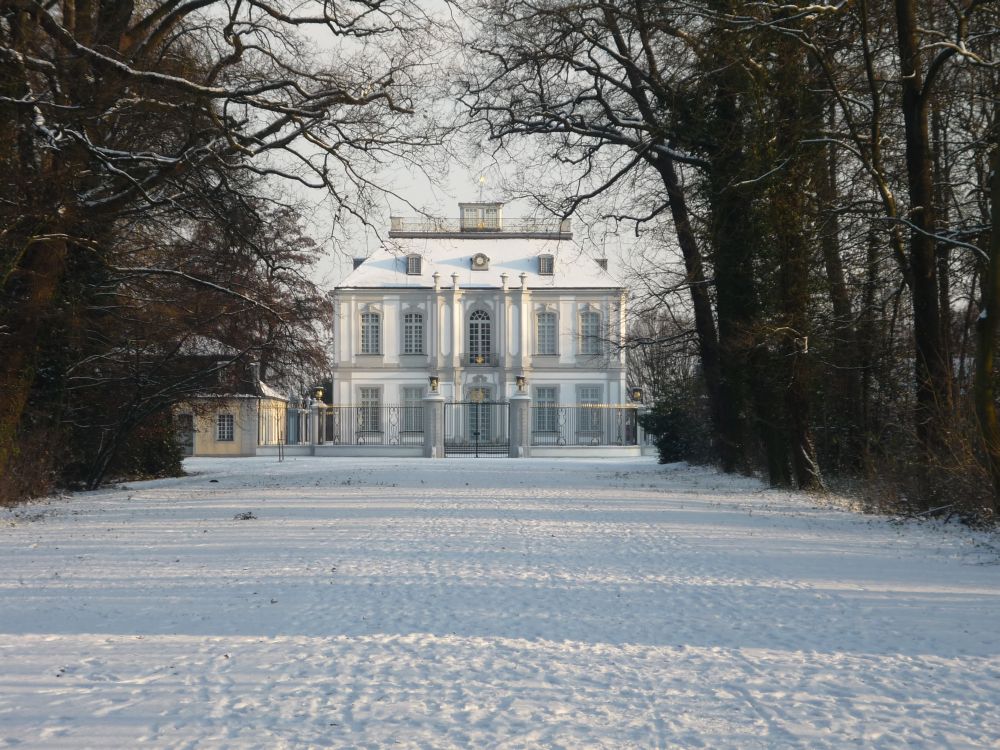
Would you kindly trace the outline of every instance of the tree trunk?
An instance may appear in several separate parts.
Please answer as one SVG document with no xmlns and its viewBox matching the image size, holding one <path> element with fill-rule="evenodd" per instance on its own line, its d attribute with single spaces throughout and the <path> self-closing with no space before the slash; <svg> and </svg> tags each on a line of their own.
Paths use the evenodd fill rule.
<svg viewBox="0 0 1000 750">
<path fill-rule="evenodd" d="M 10 275 L 2 292 L 3 309 L 0 313 L 0 380 L 0 456 L 0 476 L 5 476 L 16 453 L 21 419 L 31 391 L 41 335 L 54 310 L 54 303 L 65 268 L 66 244 L 63 239 L 26 239 L 28 246 L 14 272 Z"/>
<path fill-rule="evenodd" d="M 686 270 L 686 279 L 691 296 L 702 371 L 710 406 L 714 451 L 726 471 L 733 471 L 739 460 L 733 449 L 739 436 L 726 433 L 731 424 L 724 418 L 730 407 L 724 401 L 720 370 L 719 344 L 713 314 L 708 282 L 705 277 L 703 260 L 690 221 L 685 195 L 679 181 L 676 166 L 672 160 L 660 158 L 656 164 L 668 193 L 669 205 Z"/>
<path fill-rule="evenodd" d="M 977 347 L 974 386 L 974 402 L 982 442 L 993 486 L 993 512 L 1000 514 L 1000 422 L 997 415 L 994 364 L 998 331 L 1000 327 L 1000 148 L 995 148 L 991 155 L 990 197 L 991 205 L 991 237 L 986 266 L 982 274 L 982 309 L 976 324 Z"/>
<path fill-rule="evenodd" d="M 837 162 L 835 147 L 831 145 L 824 149 L 822 168 L 817 170 L 816 192 L 819 216 L 824 217 L 819 226 L 819 243 L 822 254 L 826 287 L 833 313 L 832 330 L 832 352 L 835 369 L 831 386 L 836 412 L 832 417 L 833 434 L 828 440 L 833 462 L 840 469 L 859 469 L 863 443 L 864 409 L 862 378 L 862 347 L 841 255 L 839 222 L 837 217 L 838 193 L 836 184 Z"/>
<path fill-rule="evenodd" d="M 719 341 L 714 321 L 708 283 L 705 277 L 702 258 L 691 224 L 687 203 L 674 160 L 661 152 L 648 160 L 659 173 L 667 192 L 669 206 L 686 271 L 686 279 L 691 296 L 703 376 L 709 400 L 714 452 L 725 471 L 733 471 L 739 461 L 734 448 L 739 442 L 738 436 L 730 430 L 732 426 L 726 415 L 731 412 L 731 405 L 726 402 L 720 367 Z M 641 41 L 646 66 L 652 76 L 657 76 L 660 63 L 653 52 L 652 38 L 655 32 L 655 25 L 649 17 L 649 10 L 642 1 L 635 4 L 635 20 Z M 627 66 L 626 73 L 631 89 L 630 93 L 643 116 L 650 122 L 656 122 L 658 114 L 651 103 L 646 84 L 635 66 Z M 617 15 L 606 7 L 603 17 L 614 38 L 617 49 L 626 59 L 629 55 L 629 44 L 619 25 Z"/>
<path fill-rule="evenodd" d="M 870 452 L 872 436 L 877 432 L 873 393 L 877 358 L 884 327 L 876 308 L 877 291 L 880 287 L 879 277 L 880 257 L 882 247 L 879 234 L 870 228 L 865 245 L 866 252 L 864 271 L 864 280 L 858 317 L 857 354 L 861 374 L 860 393 L 861 422 L 860 426 L 863 449 L 862 462 L 866 461 Z"/>
<path fill-rule="evenodd" d="M 755 171 L 749 164 L 753 158 L 746 151 L 750 137 L 740 95 L 748 83 L 735 65 L 720 66 L 714 95 L 708 135 L 713 143 L 715 152 L 706 183 L 710 213 L 719 343 L 721 401 L 726 408 L 723 414 L 724 470 L 750 472 L 752 465 L 750 443 L 750 422 L 758 392 L 753 384 L 756 372 L 752 358 L 756 348 L 760 308 L 754 260 L 759 250 L 759 242 L 755 234 L 753 196 L 751 189 L 739 183 Z"/>
<path fill-rule="evenodd" d="M 723 470 L 728 471 L 749 471 L 751 462 L 747 438 L 748 419 L 751 411 L 751 357 L 758 314 L 756 288 L 753 272 L 753 242 L 745 221 L 750 202 L 742 199 L 741 192 L 729 186 L 724 175 L 717 174 L 712 191 L 713 241 L 718 320 L 720 364 L 720 390 L 727 409 L 723 414 Z"/>
<path fill-rule="evenodd" d="M 901 79 L 911 230 L 909 244 L 909 264 L 912 275 L 912 297 L 915 352 L 916 408 L 916 434 L 928 464 L 936 461 L 941 447 L 945 444 L 948 419 L 952 408 L 951 383 L 951 366 L 944 348 L 936 262 L 934 198 L 932 182 L 932 162 L 928 133 L 927 92 L 923 91 L 918 24 L 915 0 L 895 0 Z"/>
<path fill-rule="evenodd" d="M 811 331 L 809 312 L 810 300 L 809 271 L 812 240 L 808 228 L 814 221 L 808 210 L 807 194 L 815 193 L 816 172 L 820 173 L 819 182 L 826 169 L 825 150 L 806 152 L 800 144 L 812 127 L 819 127 L 823 124 L 822 107 L 808 92 L 811 88 L 806 57 L 801 47 L 793 41 L 782 39 L 777 46 L 778 53 L 785 62 L 776 88 L 778 121 L 774 141 L 779 158 L 788 158 L 790 162 L 772 189 L 772 224 L 778 256 L 778 301 L 782 331 L 779 336 L 780 368 L 783 372 L 785 419 L 792 471 L 797 487 L 806 490 L 818 490 L 823 488 L 811 427 L 813 363 L 808 344 Z"/>
<path fill-rule="evenodd" d="M 930 114 L 933 137 L 932 142 L 933 173 L 937 178 L 933 181 L 934 189 L 935 221 L 938 226 L 945 227 L 949 226 L 949 207 L 946 191 L 951 183 L 951 160 L 946 151 L 946 131 L 938 103 L 930 101 Z M 942 355 L 947 363 L 954 363 L 954 346 L 951 315 L 951 246 L 945 242 L 936 242 L 936 255 L 938 290 L 938 302 L 941 318 L 940 330 Z M 954 377 L 953 365 L 949 370 L 950 378 Z M 951 383 L 952 390 L 955 384 Z"/>
</svg>

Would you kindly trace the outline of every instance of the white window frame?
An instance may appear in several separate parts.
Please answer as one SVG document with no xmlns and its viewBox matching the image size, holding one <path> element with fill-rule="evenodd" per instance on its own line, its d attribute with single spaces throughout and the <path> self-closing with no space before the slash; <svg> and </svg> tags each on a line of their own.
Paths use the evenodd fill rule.
<svg viewBox="0 0 1000 750">
<path fill-rule="evenodd" d="M 216 421 L 216 442 L 235 442 L 235 416 L 231 413 L 218 413 Z"/>
<path fill-rule="evenodd" d="M 462 207 L 461 224 L 461 228 L 465 230 L 497 230 L 500 226 L 500 214 L 497 206 L 470 205 Z"/>
<path fill-rule="evenodd" d="M 420 255 L 415 254 L 406 255 L 406 271 L 407 275 L 422 275 L 422 259 Z"/>
<path fill-rule="evenodd" d="M 401 397 L 401 406 L 404 407 L 401 422 L 402 432 L 423 432 L 423 401 L 425 390 L 421 384 L 417 386 L 403 386 L 400 391 Z"/>
<path fill-rule="evenodd" d="M 377 312 L 368 310 L 360 313 L 360 344 L 359 353 L 365 355 L 377 355 L 381 354 L 381 314 Z"/>
<path fill-rule="evenodd" d="M 577 402 L 580 408 L 577 423 L 577 429 L 581 432 L 596 432 L 602 430 L 602 410 L 598 408 L 591 409 L 585 408 L 589 405 L 601 405 L 603 397 L 603 386 L 598 384 L 577 385 Z"/>
<path fill-rule="evenodd" d="M 543 254 L 538 256 L 539 265 L 538 270 L 539 275 L 545 275 L 549 276 L 554 275 L 554 256 L 550 254 Z"/>
<path fill-rule="evenodd" d="M 533 428 L 535 432 L 556 432 L 558 428 L 558 386 L 538 386 L 534 388 L 535 405 L 534 414 L 535 418 Z"/>
<path fill-rule="evenodd" d="M 580 354 L 593 356 L 602 354 L 602 342 L 600 336 L 602 324 L 601 314 L 594 310 L 583 310 L 580 314 Z"/>
<path fill-rule="evenodd" d="M 360 432 L 381 432 L 382 387 L 378 386 L 360 386 L 358 391 L 359 397 L 359 411 L 357 415 L 357 427 Z"/>
<path fill-rule="evenodd" d="M 549 310 L 541 310 L 536 315 L 536 339 L 535 346 L 537 355 L 558 355 L 558 316 L 556 312 Z M 547 320 L 551 320 L 551 326 L 547 325 L 545 327 L 551 330 L 543 334 L 543 319 Z"/>
<path fill-rule="evenodd" d="M 404 312 L 402 331 L 403 335 L 402 352 L 405 355 L 421 355 L 425 353 L 424 348 L 424 317 L 422 312 Z"/>
</svg>

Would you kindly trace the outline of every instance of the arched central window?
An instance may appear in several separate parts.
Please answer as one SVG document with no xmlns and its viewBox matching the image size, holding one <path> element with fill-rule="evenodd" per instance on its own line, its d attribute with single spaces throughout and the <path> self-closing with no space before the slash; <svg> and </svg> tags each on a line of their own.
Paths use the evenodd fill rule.
<svg viewBox="0 0 1000 750">
<path fill-rule="evenodd" d="M 489 364 L 492 347 L 491 342 L 491 319 L 489 313 L 483 310 L 476 310 L 469 316 L 469 344 L 468 351 L 470 364 Z"/>
</svg>

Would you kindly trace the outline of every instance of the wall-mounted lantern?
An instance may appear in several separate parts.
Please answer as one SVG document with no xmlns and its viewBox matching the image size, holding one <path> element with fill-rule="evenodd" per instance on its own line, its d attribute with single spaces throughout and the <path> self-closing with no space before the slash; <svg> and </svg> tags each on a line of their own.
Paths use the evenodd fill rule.
<svg viewBox="0 0 1000 750">
<path fill-rule="evenodd" d="M 518 392 L 522 393 L 525 392 L 526 382 L 526 378 L 522 375 L 518 375 L 515 379 L 516 384 Z"/>
<path fill-rule="evenodd" d="M 430 375 L 429 378 L 429 383 L 430 389 L 432 393 L 437 393 L 439 385 L 439 377 L 436 375 Z"/>
<path fill-rule="evenodd" d="M 638 387 L 633 387 L 630 392 L 630 396 L 632 401 L 637 403 L 642 402 L 643 398 L 643 392 L 642 388 Z"/>
</svg>

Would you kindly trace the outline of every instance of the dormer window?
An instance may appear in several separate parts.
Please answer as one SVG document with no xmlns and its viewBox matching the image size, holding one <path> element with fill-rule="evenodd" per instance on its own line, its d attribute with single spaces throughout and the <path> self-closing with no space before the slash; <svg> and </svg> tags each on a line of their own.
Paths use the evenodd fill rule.
<svg viewBox="0 0 1000 750">
<path fill-rule="evenodd" d="M 406 271 L 407 275 L 421 275 L 422 271 L 421 256 L 414 254 L 406 256 Z"/>
<path fill-rule="evenodd" d="M 554 256 L 549 254 L 544 255 L 540 255 L 538 259 L 539 263 L 539 268 L 538 273 L 541 275 L 554 275 Z"/>
<path fill-rule="evenodd" d="M 490 258 L 483 253 L 476 253 L 471 259 L 471 268 L 474 270 L 488 270 Z"/>
<path fill-rule="evenodd" d="M 502 224 L 502 203 L 460 203 L 460 229 L 464 232 L 497 232 L 501 230 Z"/>
</svg>

